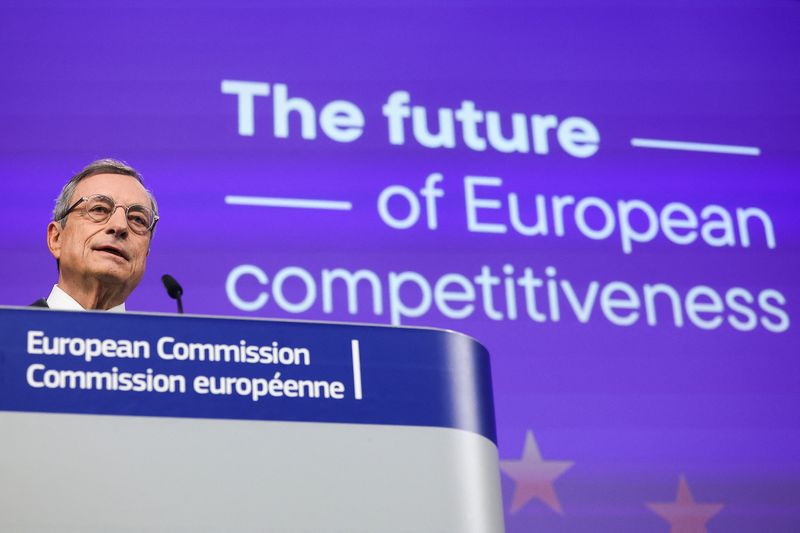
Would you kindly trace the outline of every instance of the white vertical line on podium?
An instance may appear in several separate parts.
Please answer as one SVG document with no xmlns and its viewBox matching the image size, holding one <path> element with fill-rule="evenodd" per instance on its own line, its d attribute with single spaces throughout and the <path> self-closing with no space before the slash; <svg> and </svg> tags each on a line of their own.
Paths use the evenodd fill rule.
<svg viewBox="0 0 800 533">
<path fill-rule="evenodd" d="M 361 375 L 360 350 L 359 341 L 356 339 L 352 339 L 351 344 L 353 368 L 354 386 L 354 391 L 355 399 L 360 400 L 363 398 L 362 390 Z"/>
</svg>

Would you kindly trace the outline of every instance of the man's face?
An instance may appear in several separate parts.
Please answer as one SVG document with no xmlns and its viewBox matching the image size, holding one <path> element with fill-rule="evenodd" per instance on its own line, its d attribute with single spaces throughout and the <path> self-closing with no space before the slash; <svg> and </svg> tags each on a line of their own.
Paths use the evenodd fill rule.
<svg viewBox="0 0 800 533">
<path fill-rule="evenodd" d="M 124 208 L 120 207 L 116 209 L 109 220 L 104 223 L 95 222 L 86 215 L 83 203 L 79 205 L 66 219 L 66 225 L 62 229 L 60 221 L 51 222 L 48 228 L 48 246 L 60 264 L 59 279 L 68 284 L 77 283 L 81 284 L 99 282 L 104 285 L 121 285 L 127 294 L 136 287 L 144 274 L 146 259 L 152 234 L 140 235 L 132 231 L 128 226 Z M 148 207 L 152 206 L 143 186 L 133 177 L 114 174 L 98 174 L 84 179 L 79 182 L 69 203 L 71 207 L 80 197 L 101 194 L 113 199 L 115 203 L 127 206 L 138 204 Z"/>
</svg>

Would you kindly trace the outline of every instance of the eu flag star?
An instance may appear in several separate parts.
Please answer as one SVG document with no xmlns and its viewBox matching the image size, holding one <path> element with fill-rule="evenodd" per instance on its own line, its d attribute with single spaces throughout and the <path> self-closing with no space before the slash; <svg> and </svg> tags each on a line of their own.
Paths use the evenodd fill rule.
<svg viewBox="0 0 800 533">
<path fill-rule="evenodd" d="M 717 503 L 697 503 L 694 499 L 685 477 L 681 474 L 675 502 L 651 503 L 646 504 L 650 509 L 670 524 L 670 533 L 707 533 L 706 523 L 722 509 L 725 505 Z"/>
<path fill-rule="evenodd" d="M 571 461 L 547 461 L 543 460 L 532 431 L 526 432 L 526 439 L 522 457 L 518 460 L 506 460 L 500 461 L 501 470 L 516 482 L 510 510 L 513 514 L 531 500 L 538 499 L 559 514 L 563 514 L 561 506 L 553 485 L 555 480 L 559 477 L 575 463 Z"/>
</svg>

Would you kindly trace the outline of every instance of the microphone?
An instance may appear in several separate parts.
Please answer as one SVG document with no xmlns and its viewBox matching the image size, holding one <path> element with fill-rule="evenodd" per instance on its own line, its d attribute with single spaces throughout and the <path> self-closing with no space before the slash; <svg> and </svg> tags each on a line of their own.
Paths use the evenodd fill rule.
<svg viewBox="0 0 800 533">
<path fill-rule="evenodd" d="M 183 290 L 179 283 L 171 276 L 169 274 L 165 274 L 161 278 L 169 296 L 177 301 L 178 314 L 184 314 L 181 297 L 183 293 Z"/>
</svg>

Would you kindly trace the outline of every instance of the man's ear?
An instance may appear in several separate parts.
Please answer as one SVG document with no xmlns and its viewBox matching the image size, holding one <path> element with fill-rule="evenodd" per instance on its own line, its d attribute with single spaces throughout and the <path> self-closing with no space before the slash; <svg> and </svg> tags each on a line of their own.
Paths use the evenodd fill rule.
<svg viewBox="0 0 800 533">
<path fill-rule="evenodd" d="M 63 228 L 56 221 L 52 221 L 48 224 L 47 231 L 47 241 L 48 247 L 52 255 L 58 260 L 60 259 L 61 249 L 61 240 Z"/>
</svg>

